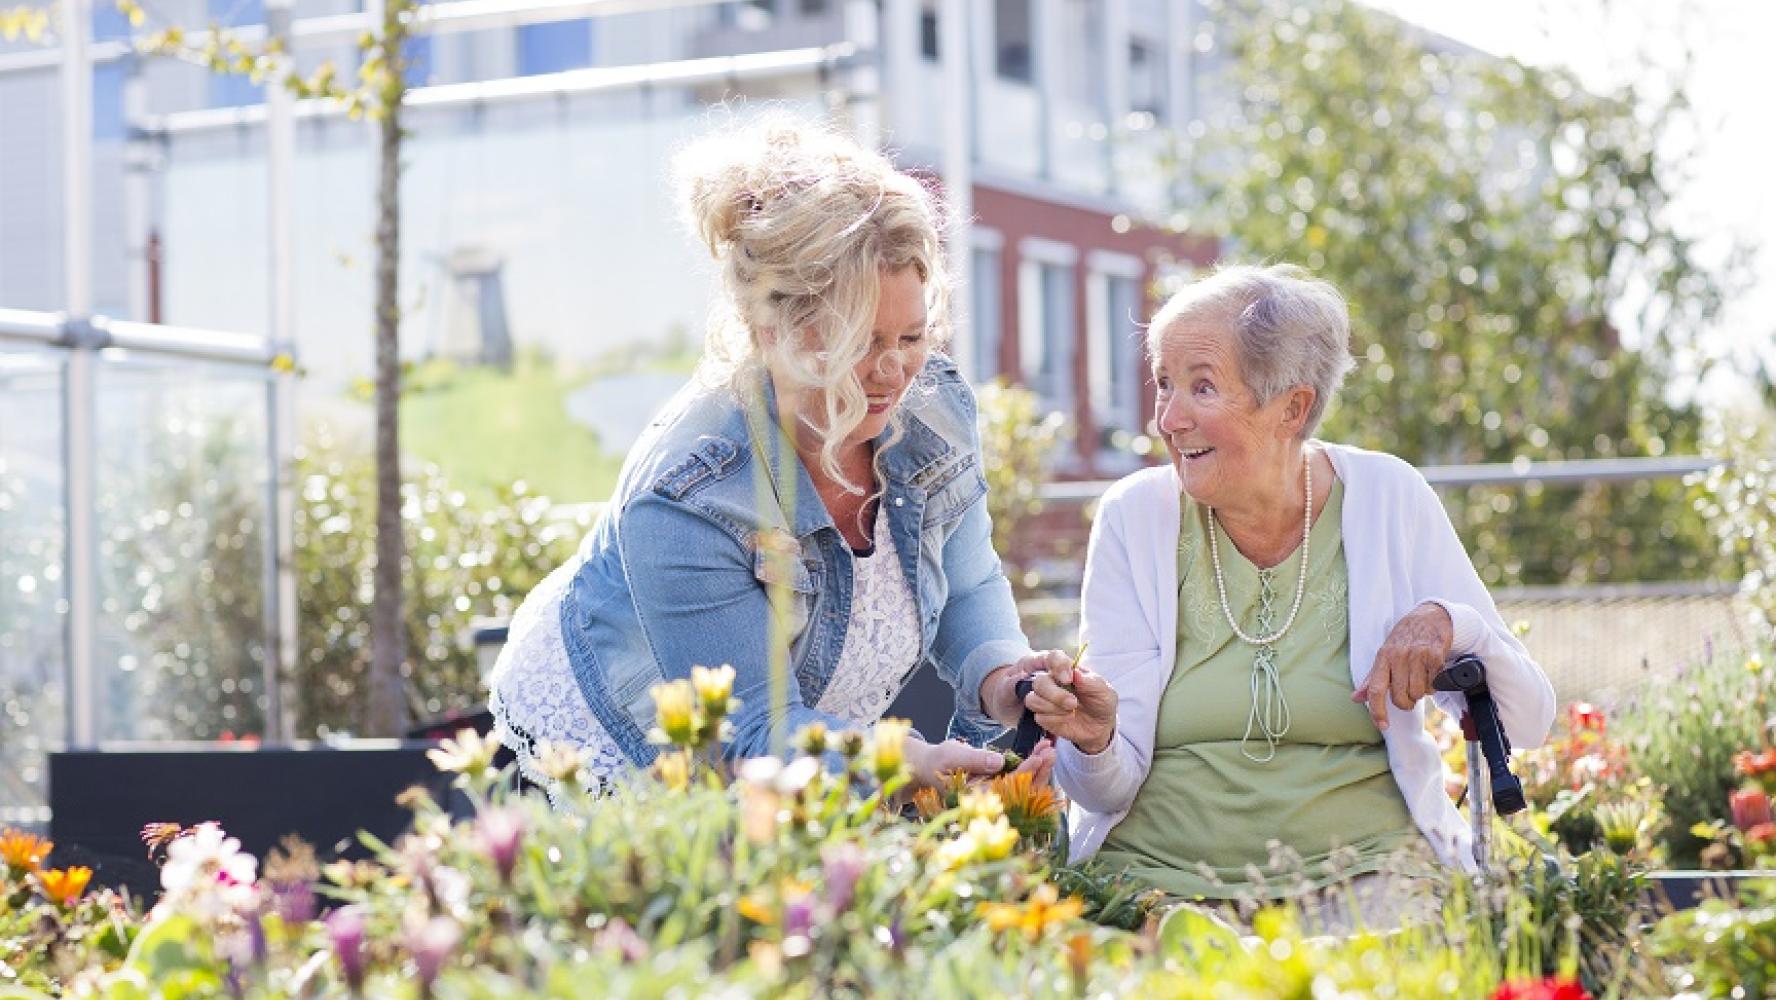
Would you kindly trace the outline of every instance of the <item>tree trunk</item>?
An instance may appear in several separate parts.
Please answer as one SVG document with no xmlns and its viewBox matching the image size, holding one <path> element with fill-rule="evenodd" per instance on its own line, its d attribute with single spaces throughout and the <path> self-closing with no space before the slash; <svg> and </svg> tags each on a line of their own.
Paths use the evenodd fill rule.
<svg viewBox="0 0 1776 1000">
<path fill-rule="evenodd" d="M 401 144 L 401 87 L 398 81 L 384 91 L 394 98 L 385 102 L 380 119 L 376 291 L 375 449 L 377 472 L 376 557 L 371 625 L 372 657 L 368 686 L 366 736 L 399 737 L 412 723 L 403 671 L 407 655 L 403 586 L 405 548 L 401 514 L 401 479 L 398 422 L 400 387 L 398 271 L 400 227 L 399 184 Z M 384 45 L 392 52 L 399 52 L 401 37 L 400 24 L 391 15 L 383 26 Z"/>
</svg>

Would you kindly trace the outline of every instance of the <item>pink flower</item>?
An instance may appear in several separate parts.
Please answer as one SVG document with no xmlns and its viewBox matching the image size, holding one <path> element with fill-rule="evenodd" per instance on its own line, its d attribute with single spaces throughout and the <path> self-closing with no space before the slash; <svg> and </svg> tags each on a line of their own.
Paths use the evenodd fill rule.
<svg viewBox="0 0 1776 1000">
<path fill-rule="evenodd" d="M 1733 791 L 1728 795 L 1734 826 L 1743 831 L 1748 831 L 1762 824 L 1772 823 L 1772 808 L 1770 799 L 1762 789 L 1753 787 Z"/>
<path fill-rule="evenodd" d="M 484 811 L 477 820 L 476 829 L 482 844 L 499 872 L 502 882 L 509 882 L 517 859 L 524 832 L 523 817 L 515 810 L 503 807 Z"/>
<path fill-rule="evenodd" d="M 366 929 L 363 911 L 355 906 L 346 906 L 332 913 L 324 920 L 332 949 L 348 985 L 354 994 L 360 992 L 365 978 L 367 954 L 365 945 Z"/>
<path fill-rule="evenodd" d="M 434 916 L 429 919 L 419 918 L 409 922 L 406 929 L 405 942 L 407 949 L 414 959 L 422 996 L 429 996 L 432 984 L 453 952 L 460 938 L 460 930 L 455 922 L 446 917 Z"/>
</svg>

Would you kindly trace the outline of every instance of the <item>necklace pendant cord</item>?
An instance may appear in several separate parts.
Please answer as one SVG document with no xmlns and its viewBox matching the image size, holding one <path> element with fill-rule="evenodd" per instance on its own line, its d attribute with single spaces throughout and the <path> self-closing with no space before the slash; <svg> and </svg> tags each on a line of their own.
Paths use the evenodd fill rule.
<svg viewBox="0 0 1776 1000">
<path fill-rule="evenodd" d="M 1281 627 L 1266 635 L 1274 618 L 1274 575 L 1269 568 L 1260 571 L 1259 636 L 1248 635 L 1236 620 L 1227 597 L 1223 568 L 1219 556 L 1216 513 L 1213 507 L 1208 508 L 1210 548 L 1220 605 L 1228 625 L 1241 640 L 1258 647 L 1250 682 L 1252 699 L 1246 730 L 1241 742 L 1241 754 L 1258 764 L 1274 760 L 1279 739 L 1288 732 L 1292 720 L 1277 670 L 1275 644 L 1286 635 L 1296 620 L 1305 596 L 1313 504 L 1311 455 L 1304 453 L 1304 506 L 1300 564 L 1292 607 Z M 1263 737 L 1266 745 L 1266 756 L 1256 757 L 1245 746 L 1252 738 L 1255 727 Z"/>
</svg>

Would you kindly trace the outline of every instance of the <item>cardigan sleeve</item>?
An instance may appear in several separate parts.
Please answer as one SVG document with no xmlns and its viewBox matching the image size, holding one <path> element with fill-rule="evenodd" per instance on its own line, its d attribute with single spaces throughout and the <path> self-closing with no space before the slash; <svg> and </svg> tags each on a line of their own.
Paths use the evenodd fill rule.
<svg viewBox="0 0 1776 1000">
<path fill-rule="evenodd" d="M 1450 616 L 1454 631 L 1452 654 L 1476 654 L 1486 665 L 1488 683 L 1502 725 L 1513 748 L 1528 749 L 1544 743 L 1556 713 L 1555 697 L 1549 680 L 1521 641 L 1508 628 L 1464 548 L 1437 494 L 1421 476 L 1414 474 L 1418 519 L 1415 594 L 1418 603 L 1438 603 Z"/>
<path fill-rule="evenodd" d="M 1124 515 L 1126 494 L 1106 497 L 1092 526 L 1082 587 L 1081 642 L 1090 644 L 1084 662 L 1107 681 L 1119 696 L 1116 728 L 1109 745 L 1098 754 L 1087 754 L 1068 740 L 1058 741 L 1054 773 L 1058 784 L 1076 804 L 1093 813 L 1108 814 L 1125 811 L 1133 801 L 1150 765 L 1151 743 L 1130 738 L 1132 733 L 1152 733 L 1158 706 L 1152 683 L 1138 683 L 1143 674 L 1159 668 L 1160 653 L 1151 623 L 1142 614 L 1135 571 L 1130 558 Z"/>
</svg>

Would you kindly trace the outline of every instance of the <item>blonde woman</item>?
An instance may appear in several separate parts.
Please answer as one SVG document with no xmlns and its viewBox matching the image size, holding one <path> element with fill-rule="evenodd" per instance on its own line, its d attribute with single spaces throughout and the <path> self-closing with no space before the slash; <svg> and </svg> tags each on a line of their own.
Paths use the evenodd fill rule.
<svg viewBox="0 0 1776 1000">
<path fill-rule="evenodd" d="M 740 703 L 728 752 L 737 758 L 768 753 L 773 725 L 860 729 L 875 723 L 916 668 L 928 659 L 956 691 L 955 732 L 977 739 L 1018 718 L 1014 680 L 1066 657 L 1030 650 L 990 536 L 973 395 L 942 349 L 947 288 L 939 206 L 918 182 L 829 128 L 778 118 L 704 138 L 679 155 L 679 186 L 688 221 L 720 265 L 721 290 L 699 376 L 655 420 L 630 452 L 608 508 L 572 561 L 553 572 L 522 604 L 489 685 L 498 732 L 536 780 L 535 745 L 544 739 L 584 747 L 601 780 L 654 759 L 652 686 L 702 665 L 732 664 Z M 997 773 L 1002 757 L 955 739 L 935 744 L 908 741 L 915 784 L 933 784 L 941 772 Z M 771 590 L 788 594 L 788 688 L 773 698 L 770 659 Z M 1053 752 L 1045 747 L 1024 765 L 1045 781 Z"/>
</svg>

